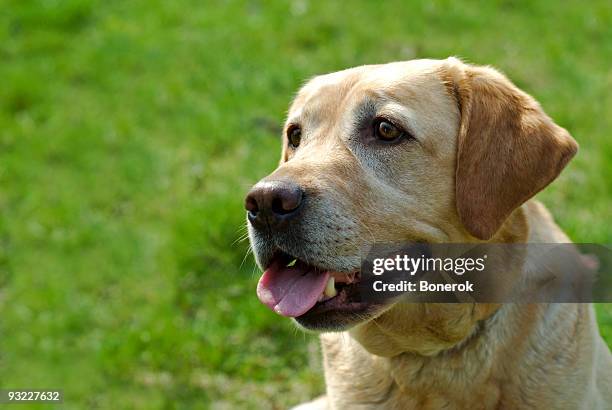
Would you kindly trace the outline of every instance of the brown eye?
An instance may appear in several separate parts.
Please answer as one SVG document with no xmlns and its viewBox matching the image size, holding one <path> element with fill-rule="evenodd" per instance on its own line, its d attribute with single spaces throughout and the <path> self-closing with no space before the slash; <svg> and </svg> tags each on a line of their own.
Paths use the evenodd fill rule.
<svg viewBox="0 0 612 410">
<path fill-rule="evenodd" d="M 403 136 L 404 132 L 400 129 L 387 120 L 382 119 L 374 122 L 374 130 L 376 138 L 385 141 L 392 141 L 397 139 Z"/>
<path fill-rule="evenodd" d="M 287 134 L 289 143 L 293 148 L 297 148 L 299 145 L 301 141 L 301 128 L 298 126 L 292 126 L 288 129 Z"/>
</svg>

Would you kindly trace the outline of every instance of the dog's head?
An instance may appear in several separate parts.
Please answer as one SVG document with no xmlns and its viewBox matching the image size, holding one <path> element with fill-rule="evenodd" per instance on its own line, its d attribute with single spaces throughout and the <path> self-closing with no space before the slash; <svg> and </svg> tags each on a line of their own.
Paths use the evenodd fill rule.
<svg viewBox="0 0 612 410">
<path fill-rule="evenodd" d="M 576 152 L 577 145 L 565 130 L 552 122 L 533 98 L 521 91 L 495 69 L 467 65 L 455 58 L 444 60 L 421 60 L 359 67 L 314 78 L 301 89 L 290 108 L 284 129 L 282 157 L 278 168 L 255 185 L 246 197 L 250 239 L 257 262 L 264 272 L 258 286 L 258 297 L 278 313 L 290 317 L 306 328 L 324 330 L 343 329 L 393 311 L 393 306 L 381 306 L 361 301 L 355 291 L 361 263 L 361 252 L 374 243 L 421 242 L 433 243 L 493 240 L 514 210 L 553 180 Z"/>
</svg>

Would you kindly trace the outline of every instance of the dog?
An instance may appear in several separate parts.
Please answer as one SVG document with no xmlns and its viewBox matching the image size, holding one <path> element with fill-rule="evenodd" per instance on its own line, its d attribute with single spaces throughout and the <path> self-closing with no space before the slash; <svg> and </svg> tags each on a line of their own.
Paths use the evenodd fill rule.
<svg viewBox="0 0 612 410">
<path fill-rule="evenodd" d="M 297 408 L 309 409 L 612 409 L 612 355 L 599 333 L 592 304 L 552 303 L 512 304 L 476 303 L 405 303 L 400 300 L 383 306 L 358 300 L 351 290 L 359 279 L 362 249 L 374 243 L 420 242 L 433 243 L 570 243 L 568 239 L 542 204 L 531 198 L 555 179 L 579 148 L 568 132 L 553 122 L 536 101 L 492 67 L 470 65 L 452 56 L 445 60 L 418 60 L 363 66 L 315 77 L 302 86 L 290 108 L 284 129 L 282 155 L 278 168 L 251 188 L 245 200 L 250 241 L 258 265 L 264 270 L 256 291 L 262 302 L 281 315 L 290 317 L 304 329 L 320 332 L 327 394 Z"/>
</svg>

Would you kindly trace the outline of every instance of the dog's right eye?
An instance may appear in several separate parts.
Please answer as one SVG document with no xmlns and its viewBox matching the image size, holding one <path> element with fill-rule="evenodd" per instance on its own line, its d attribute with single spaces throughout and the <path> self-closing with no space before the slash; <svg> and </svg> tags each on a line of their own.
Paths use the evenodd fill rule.
<svg viewBox="0 0 612 410">
<path fill-rule="evenodd" d="M 383 118 L 380 118 L 374 121 L 374 133 L 377 139 L 387 142 L 392 142 L 397 140 L 405 136 L 405 132 L 399 128 L 389 121 Z"/>
<path fill-rule="evenodd" d="M 296 125 L 291 125 L 287 131 L 287 135 L 289 143 L 289 145 L 293 147 L 293 148 L 297 148 L 299 145 L 301 141 L 301 129 L 300 127 Z"/>
</svg>

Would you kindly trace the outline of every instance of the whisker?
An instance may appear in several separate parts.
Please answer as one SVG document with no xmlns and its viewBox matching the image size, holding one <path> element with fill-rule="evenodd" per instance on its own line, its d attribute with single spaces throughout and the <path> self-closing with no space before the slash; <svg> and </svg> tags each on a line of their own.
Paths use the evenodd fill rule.
<svg viewBox="0 0 612 410">
<path fill-rule="evenodd" d="M 239 267 L 239 269 L 241 269 L 248 257 L 252 252 L 252 248 L 248 247 L 246 252 Z"/>
<path fill-rule="evenodd" d="M 256 277 L 258 269 L 257 265 L 253 265 L 251 276 L 251 278 L 252 278 Z"/>
<path fill-rule="evenodd" d="M 247 233 L 241 234 L 237 239 L 232 242 L 231 246 L 233 246 L 237 244 L 237 243 L 244 242 L 247 238 L 248 240 L 248 231 Z"/>
</svg>

